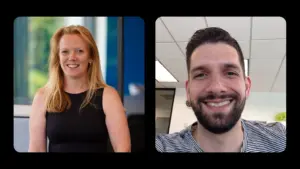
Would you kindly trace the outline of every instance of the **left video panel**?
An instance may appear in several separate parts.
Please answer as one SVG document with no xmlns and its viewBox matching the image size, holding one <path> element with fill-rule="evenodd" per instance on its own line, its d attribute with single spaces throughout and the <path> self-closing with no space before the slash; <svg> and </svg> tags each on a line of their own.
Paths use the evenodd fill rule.
<svg viewBox="0 0 300 169">
<path fill-rule="evenodd" d="M 144 23 L 140 17 L 17 17 L 14 22 L 14 140 L 13 147 L 16 152 L 134 152 L 145 151 L 144 100 Z M 139 65 L 136 76 L 130 76 L 134 70 L 128 65 L 133 61 Z M 134 48 L 137 44 L 141 46 L 138 51 Z"/>
</svg>

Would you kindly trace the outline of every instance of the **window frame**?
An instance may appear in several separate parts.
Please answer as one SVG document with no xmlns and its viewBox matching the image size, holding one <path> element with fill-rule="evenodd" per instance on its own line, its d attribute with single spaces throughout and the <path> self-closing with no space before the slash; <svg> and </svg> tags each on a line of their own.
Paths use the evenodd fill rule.
<svg viewBox="0 0 300 169">
<path fill-rule="evenodd" d="M 21 97 L 27 93 L 28 93 L 28 84 L 22 84 L 20 89 L 19 87 L 16 87 L 16 84 L 20 83 L 25 80 L 24 79 L 28 78 L 28 71 L 21 71 L 24 70 L 29 70 L 25 68 L 29 65 L 24 61 L 28 60 L 27 57 L 28 47 L 28 43 L 24 43 L 28 41 L 28 17 L 19 17 L 15 19 L 14 24 L 14 58 L 18 58 L 14 60 L 14 78 L 14 90 L 18 90 L 18 93 L 21 93 Z M 28 117 L 31 110 L 31 105 L 26 105 L 14 104 L 14 117 Z"/>
</svg>

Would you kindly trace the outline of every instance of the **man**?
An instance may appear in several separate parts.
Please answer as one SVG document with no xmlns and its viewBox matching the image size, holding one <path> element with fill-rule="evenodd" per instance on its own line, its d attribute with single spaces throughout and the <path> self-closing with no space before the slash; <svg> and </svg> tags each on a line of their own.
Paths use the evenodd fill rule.
<svg viewBox="0 0 300 169">
<path fill-rule="evenodd" d="M 188 102 L 197 117 L 197 121 L 187 128 L 179 132 L 171 134 L 162 134 L 157 136 L 156 141 L 156 149 L 160 152 L 281 152 L 285 150 L 286 144 L 286 131 L 284 126 L 280 123 L 267 124 L 241 119 L 241 115 L 245 105 L 246 99 L 249 95 L 251 86 L 251 81 L 249 77 L 246 77 L 245 72 L 244 58 L 240 47 L 236 40 L 229 35 L 231 34 L 220 28 L 212 27 L 196 31 L 188 43 L 186 49 L 186 57 L 188 73 L 188 80 L 186 83 L 186 93 Z"/>
</svg>

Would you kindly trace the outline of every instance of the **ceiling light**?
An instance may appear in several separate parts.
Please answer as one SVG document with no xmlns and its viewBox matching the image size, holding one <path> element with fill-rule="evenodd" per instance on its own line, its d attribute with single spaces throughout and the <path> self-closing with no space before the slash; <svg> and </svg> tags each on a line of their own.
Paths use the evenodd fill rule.
<svg viewBox="0 0 300 169">
<path fill-rule="evenodd" d="M 155 72 L 156 80 L 159 82 L 178 82 L 172 74 L 162 65 L 161 64 L 160 62 L 156 60 L 155 63 L 156 63 L 155 66 Z"/>
</svg>

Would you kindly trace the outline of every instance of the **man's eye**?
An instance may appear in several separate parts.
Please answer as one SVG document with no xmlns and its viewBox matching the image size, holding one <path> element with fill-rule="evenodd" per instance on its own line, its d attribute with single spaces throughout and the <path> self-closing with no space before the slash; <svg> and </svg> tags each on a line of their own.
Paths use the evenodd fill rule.
<svg viewBox="0 0 300 169">
<path fill-rule="evenodd" d="M 238 75 L 237 73 L 233 72 L 227 72 L 227 75 L 231 76 Z"/>
<path fill-rule="evenodd" d="M 201 79 L 206 77 L 207 75 L 203 73 L 199 73 L 201 74 L 198 74 L 194 77 L 196 78 L 200 78 Z"/>
</svg>

